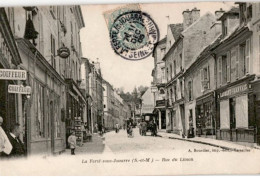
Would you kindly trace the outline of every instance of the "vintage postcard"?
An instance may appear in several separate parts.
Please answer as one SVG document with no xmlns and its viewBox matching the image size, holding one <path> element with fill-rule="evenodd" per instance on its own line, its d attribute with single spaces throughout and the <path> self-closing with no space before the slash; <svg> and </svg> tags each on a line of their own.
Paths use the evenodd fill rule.
<svg viewBox="0 0 260 179">
<path fill-rule="evenodd" d="M 127 4 L 117 4 L 47 5 L 43 6 L 31 5 L 5 7 L 0 5 L 0 175 L 124 175 L 215 175 L 260 174 L 260 2 L 211 2 L 131 3 Z"/>
</svg>

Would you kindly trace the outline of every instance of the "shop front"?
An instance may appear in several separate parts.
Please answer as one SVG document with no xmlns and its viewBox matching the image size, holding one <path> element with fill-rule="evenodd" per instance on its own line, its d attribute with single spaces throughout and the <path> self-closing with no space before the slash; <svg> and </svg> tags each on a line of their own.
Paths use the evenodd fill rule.
<svg viewBox="0 0 260 179">
<path fill-rule="evenodd" d="M 254 106 L 255 98 L 253 93 L 253 89 L 250 81 L 254 79 L 254 76 L 250 76 L 246 78 L 235 83 L 231 84 L 226 87 L 221 88 L 217 90 L 217 97 L 218 95 L 217 104 L 216 135 L 217 139 L 223 140 L 227 140 L 237 142 L 248 142 L 252 143 L 256 142 L 255 136 L 256 134 L 256 127 L 255 118 Z"/>
<path fill-rule="evenodd" d="M 66 89 L 67 93 L 67 101 L 66 118 L 66 140 L 73 131 L 74 132 L 76 133 L 77 141 L 78 143 L 82 143 L 83 141 L 81 130 L 80 128 L 82 127 L 84 122 L 83 119 L 84 109 L 87 104 L 87 102 L 85 98 L 78 87 L 76 83 L 71 79 L 66 79 L 65 81 L 67 85 Z M 67 140 L 66 141 L 66 147 L 69 148 L 69 144 L 68 144 Z"/>
<path fill-rule="evenodd" d="M 206 94 L 196 99 L 196 127 L 197 129 L 196 134 L 199 136 L 204 136 L 206 137 L 210 135 L 210 136 L 215 137 L 216 133 L 215 126 L 216 126 L 215 113 L 215 99 L 214 92 L 210 92 L 212 93 Z"/>
</svg>

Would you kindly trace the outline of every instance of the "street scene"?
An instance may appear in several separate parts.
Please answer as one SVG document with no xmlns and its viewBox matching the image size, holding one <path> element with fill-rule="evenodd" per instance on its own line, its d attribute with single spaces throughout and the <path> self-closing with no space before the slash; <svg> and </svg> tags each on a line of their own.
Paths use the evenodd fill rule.
<svg viewBox="0 0 260 179">
<path fill-rule="evenodd" d="M 240 2 L 196 2 L 188 3 L 131 4 L 37 6 L 0 7 L 0 161 L 7 162 L 18 159 L 26 160 L 35 156 L 60 160 L 64 157 L 77 159 L 94 155 L 127 155 L 132 156 L 150 154 L 185 154 L 189 155 L 203 153 L 233 152 L 254 154 L 260 151 L 260 31 L 260 3 Z M 192 162 L 193 158 L 179 159 Z"/>
</svg>

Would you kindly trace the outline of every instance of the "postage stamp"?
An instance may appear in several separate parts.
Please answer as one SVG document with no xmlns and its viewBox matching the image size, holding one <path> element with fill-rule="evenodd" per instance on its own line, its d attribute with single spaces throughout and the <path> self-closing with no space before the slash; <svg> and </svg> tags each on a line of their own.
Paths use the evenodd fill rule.
<svg viewBox="0 0 260 179">
<path fill-rule="evenodd" d="M 159 31 L 157 26 L 153 20 L 148 14 L 141 11 L 133 11 L 124 13 L 117 17 L 111 27 L 110 32 L 110 38 L 112 47 L 116 53 L 125 59 L 130 60 L 139 60 L 143 59 L 147 57 L 152 53 L 154 45 L 159 39 Z"/>
</svg>

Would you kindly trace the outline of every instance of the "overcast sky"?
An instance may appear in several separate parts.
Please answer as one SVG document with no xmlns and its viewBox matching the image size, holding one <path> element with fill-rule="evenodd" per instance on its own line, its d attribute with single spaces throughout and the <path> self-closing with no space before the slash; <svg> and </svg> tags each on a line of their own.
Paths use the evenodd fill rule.
<svg viewBox="0 0 260 179">
<path fill-rule="evenodd" d="M 154 66 L 154 64 L 152 56 L 139 61 L 132 61 L 126 60 L 115 54 L 110 44 L 109 33 L 103 14 L 106 11 L 114 9 L 122 5 L 86 5 L 82 6 L 82 10 L 85 23 L 85 27 L 81 31 L 81 37 L 83 56 L 90 59 L 91 61 L 95 61 L 98 57 L 101 65 L 102 74 L 104 79 L 111 83 L 115 88 L 124 87 L 124 92 L 132 92 L 134 87 L 142 85 L 145 86 L 150 86 L 152 79 L 151 73 Z M 211 12 L 213 13 L 221 8 L 228 10 L 234 4 L 229 2 L 202 2 L 198 3 L 184 3 L 144 4 L 140 4 L 142 11 L 148 13 L 158 26 L 160 33 L 160 39 L 165 38 L 168 23 L 182 23 L 182 12 L 187 9 L 191 9 L 195 7 L 200 10 L 201 16 L 207 12 Z M 170 16 L 169 20 L 166 16 Z"/>
</svg>

